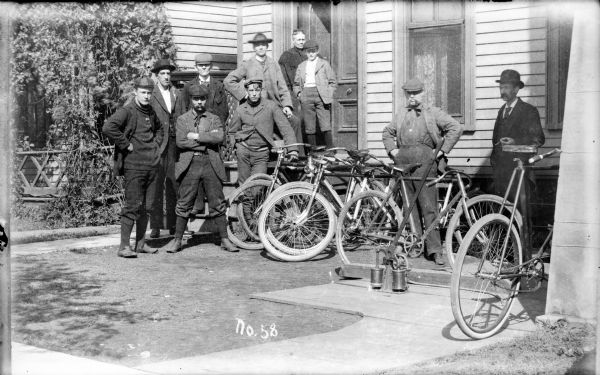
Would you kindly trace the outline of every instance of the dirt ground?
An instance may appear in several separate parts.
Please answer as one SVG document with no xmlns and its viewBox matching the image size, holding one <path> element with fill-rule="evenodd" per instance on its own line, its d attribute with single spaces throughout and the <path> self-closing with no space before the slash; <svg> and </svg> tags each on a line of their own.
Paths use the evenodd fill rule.
<svg viewBox="0 0 600 375">
<path fill-rule="evenodd" d="M 273 303 L 248 298 L 254 293 L 327 283 L 337 279 L 333 269 L 341 263 L 335 252 L 324 253 L 311 261 L 296 263 L 279 262 L 270 258 L 267 253 L 258 251 L 225 252 L 210 242 L 213 237 L 194 237 L 187 242 L 191 246 L 176 254 L 143 254 L 136 259 L 117 258 L 116 247 L 79 251 L 61 251 L 31 256 L 17 256 L 12 264 L 13 280 L 13 295 L 12 316 L 14 341 L 48 349 L 130 366 L 209 353 L 340 329 L 359 320 L 358 316 L 297 306 Z M 154 248 L 167 242 L 166 238 L 149 242 Z M 242 335 L 240 319 L 246 326 Z"/>
</svg>

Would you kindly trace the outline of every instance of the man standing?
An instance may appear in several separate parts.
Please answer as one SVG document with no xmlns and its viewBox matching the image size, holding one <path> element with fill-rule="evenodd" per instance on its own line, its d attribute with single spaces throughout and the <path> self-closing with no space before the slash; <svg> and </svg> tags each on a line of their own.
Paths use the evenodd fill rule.
<svg viewBox="0 0 600 375">
<path fill-rule="evenodd" d="M 273 132 L 276 125 L 283 137 L 285 144 L 291 144 L 297 142 L 292 129 L 278 105 L 272 101 L 262 97 L 262 78 L 251 78 L 245 82 L 247 101 L 239 105 L 233 115 L 231 126 L 229 132 L 234 136 L 236 145 L 236 153 L 238 164 L 238 182 L 240 186 L 252 174 L 267 172 L 267 163 L 269 159 L 269 150 L 273 145 Z M 291 149 L 290 156 L 294 159 L 297 155 L 296 149 Z"/>
<path fill-rule="evenodd" d="M 305 33 L 301 30 L 297 29 L 293 31 L 292 36 L 293 47 L 283 52 L 278 61 L 284 77 L 288 89 L 291 93 L 293 90 L 293 86 L 297 68 L 303 61 L 307 60 L 307 56 L 304 47 L 306 40 Z M 294 107 L 294 111 L 299 114 L 300 112 L 300 103 L 296 96 L 292 96 L 292 102 Z"/>
<path fill-rule="evenodd" d="M 420 178 L 426 173 L 430 163 L 434 163 L 427 177 L 435 177 L 439 160 L 449 153 L 459 139 L 463 129 L 459 123 L 440 108 L 425 106 L 422 102 L 424 94 L 424 84 L 419 80 L 413 77 L 402 86 L 408 105 L 396 113 L 391 123 L 385 127 L 382 136 L 384 145 L 391 158 L 398 164 L 421 163 L 420 167 L 413 172 L 411 176 Z M 431 226 L 437 215 L 437 190 L 435 186 L 430 187 L 424 186 L 417 200 L 423 219 L 425 227 Z M 426 239 L 426 253 L 436 264 L 441 265 L 445 263 L 440 238 L 439 229 L 436 228 L 430 232 Z M 417 180 L 407 182 L 408 197 L 411 202 L 421 181 Z M 415 206 L 412 212 L 416 220 L 413 222 L 420 223 L 418 211 Z M 436 156 L 433 152 L 442 141 L 443 145 Z"/>
<path fill-rule="evenodd" d="M 182 238 L 197 195 L 198 185 L 202 184 L 208 199 L 210 215 L 214 220 L 221 238 L 221 245 L 224 250 L 233 252 L 239 250 L 228 240 L 227 229 L 227 223 L 225 218 L 226 204 L 222 183 L 226 177 L 224 164 L 220 157 L 219 148 L 224 138 L 224 131 L 223 126 L 218 116 L 206 111 L 205 104 L 209 94 L 207 87 L 201 85 L 193 84 L 188 87 L 192 105 L 192 109 L 178 117 L 176 128 L 176 140 L 180 153 L 175 168 L 175 176 L 179 184 L 176 211 L 177 218 L 174 238 L 163 248 L 168 252 L 173 254 L 182 250 Z"/>
<path fill-rule="evenodd" d="M 268 46 L 272 39 L 268 38 L 262 33 L 257 33 L 249 43 L 253 45 L 255 56 L 241 63 L 239 67 L 228 75 L 224 81 L 225 89 L 241 103 L 248 99 L 248 94 L 245 89 L 243 81 L 250 77 L 257 78 L 262 80 L 262 87 L 261 94 L 264 99 L 268 99 L 276 103 L 289 122 L 295 134 L 295 139 L 302 141 L 302 133 L 300 121 L 293 113 L 293 105 L 291 99 L 291 95 L 280 67 L 272 58 L 266 55 Z M 303 153 L 302 147 L 299 152 Z"/>
<path fill-rule="evenodd" d="M 506 102 L 500 109 L 495 122 L 492 141 L 493 149 L 490 160 L 493 171 L 495 193 L 503 197 L 515 165 L 514 158 L 518 157 L 525 161 L 533 154 L 519 154 L 502 151 L 502 144 L 508 144 L 523 145 L 539 147 L 545 143 L 545 136 L 541 124 L 538 110 L 533 106 L 521 100 L 517 95 L 520 89 L 524 87 L 524 83 L 520 80 L 520 75 L 517 71 L 508 69 L 502 72 L 499 80 L 495 81 L 499 83 L 500 97 Z M 525 175 L 518 205 L 523 218 L 522 236 L 526 248 L 524 254 L 527 260 L 530 242 L 531 220 L 528 204 L 534 180 L 530 170 L 525 168 Z M 513 195 L 508 198 L 513 199 Z"/>
<path fill-rule="evenodd" d="M 331 105 L 337 85 L 336 77 L 329 63 L 322 58 L 318 57 L 319 47 L 317 41 L 309 40 L 305 45 L 308 59 L 300 64 L 297 70 L 295 78 L 293 91 L 296 97 L 300 100 L 302 109 L 302 116 L 308 143 L 317 146 L 316 135 L 317 123 L 325 141 L 326 146 L 329 148 L 334 146 L 331 130 Z"/>
<path fill-rule="evenodd" d="M 161 154 L 160 149 L 163 138 L 163 132 L 162 125 L 155 114 L 150 104 L 150 100 L 155 83 L 148 77 L 137 78 L 134 84 L 135 90 L 135 99 L 121 108 L 107 120 L 103 127 L 103 132 L 109 139 L 115 143 L 115 170 L 118 175 L 124 175 L 125 194 L 125 201 L 121 213 L 121 241 L 117 256 L 128 258 L 136 258 L 138 253 L 154 253 L 158 250 L 149 248 L 145 243 L 145 233 L 148 221 L 147 212 L 153 208 L 154 192 L 150 187 L 156 178 L 158 166 Z M 129 244 L 129 238 L 135 221 L 136 223 L 136 243 L 133 251 Z"/>
<path fill-rule="evenodd" d="M 150 220 L 151 238 L 156 238 L 160 236 L 160 230 L 163 226 L 163 202 L 166 202 L 166 226 L 172 235 L 174 233 L 175 221 L 176 187 L 174 173 L 177 150 L 175 138 L 175 128 L 174 124 L 176 103 L 177 101 L 176 90 L 171 84 L 171 72 L 177 68 L 167 59 L 159 59 L 151 71 L 156 75 L 158 83 L 153 91 L 150 103 L 163 128 L 163 139 L 160 150 L 161 156 L 157 177 L 154 186 L 154 193 L 155 199 Z"/>
</svg>

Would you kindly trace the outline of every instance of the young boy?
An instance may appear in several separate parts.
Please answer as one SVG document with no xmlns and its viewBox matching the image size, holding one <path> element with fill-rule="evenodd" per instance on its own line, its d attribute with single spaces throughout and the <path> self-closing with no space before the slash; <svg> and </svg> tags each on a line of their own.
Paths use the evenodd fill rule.
<svg viewBox="0 0 600 375">
<path fill-rule="evenodd" d="M 313 40 L 308 40 L 304 46 L 308 59 L 300 64 L 296 72 L 293 90 L 295 95 L 299 98 L 301 105 L 303 121 L 308 143 L 316 146 L 316 128 L 317 122 L 322 133 L 327 147 L 333 147 L 333 141 L 331 131 L 331 105 L 337 85 L 336 76 L 328 62 L 318 56 L 319 48 L 318 43 Z"/>
</svg>

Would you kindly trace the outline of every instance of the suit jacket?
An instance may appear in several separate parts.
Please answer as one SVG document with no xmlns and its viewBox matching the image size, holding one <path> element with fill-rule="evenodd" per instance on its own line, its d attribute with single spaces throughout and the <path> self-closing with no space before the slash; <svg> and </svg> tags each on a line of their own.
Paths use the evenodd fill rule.
<svg viewBox="0 0 600 375">
<path fill-rule="evenodd" d="M 204 112 L 205 121 L 206 127 L 198 131 L 195 125 L 197 115 L 194 109 L 192 109 L 178 117 L 176 128 L 176 143 L 179 149 L 179 154 L 175 166 L 175 178 L 178 180 L 187 170 L 192 160 L 194 151 L 208 152 L 211 165 L 217 175 L 222 181 L 226 181 L 226 176 L 225 167 L 220 155 L 218 146 L 224 141 L 224 129 L 219 117 L 209 112 Z M 199 140 L 189 140 L 186 135 L 191 132 L 199 134 Z"/>
<path fill-rule="evenodd" d="M 228 116 L 228 110 L 226 92 L 223 83 L 211 76 L 208 87 L 209 93 L 205 106 L 207 111 L 217 115 L 221 119 L 222 125 L 226 123 Z M 179 96 L 177 112 L 179 114 L 185 113 L 191 109 L 191 99 L 189 93 L 189 88 L 193 83 L 200 84 L 199 78 L 197 77 L 186 83 L 182 89 Z"/>
<path fill-rule="evenodd" d="M 277 104 L 272 101 L 265 99 L 261 99 L 256 112 L 251 111 L 249 102 L 245 102 L 238 106 L 234 112 L 229 133 L 235 135 L 236 141 L 241 141 L 246 140 L 241 137 L 242 133 L 234 134 L 241 131 L 244 124 L 253 126 L 266 141 L 272 146 L 274 146 L 273 138 L 274 124 L 278 127 L 286 145 L 296 143 L 296 139 L 294 131 L 289 122 Z"/>
<path fill-rule="evenodd" d="M 315 72 L 315 80 L 318 93 L 325 104 L 331 104 L 333 101 L 333 97 L 337 86 L 336 75 L 328 62 L 322 58 L 318 58 L 316 63 Z M 301 93 L 304 88 L 306 73 L 307 61 L 303 61 L 296 71 L 293 90 L 296 96 Z"/>
<path fill-rule="evenodd" d="M 492 141 L 493 143 L 493 150 L 490 160 L 493 167 L 505 164 L 502 168 L 508 168 L 512 169 L 514 165 L 513 159 L 516 154 L 503 152 L 500 142 L 500 138 L 507 137 L 513 138 L 518 145 L 534 145 L 539 147 L 545 143 L 545 136 L 541 124 L 538 110 L 532 105 L 525 102 L 518 98 L 514 107 L 507 118 L 503 119 L 504 112 L 506 104 L 501 107 L 498 113 L 494 128 Z"/>
<path fill-rule="evenodd" d="M 174 134 L 175 129 L 174 128 L 177 97 L 176 92 L 178 91 L 173 87 L 170 88 L 171 105 L 170 112 L 167 109 L 166 103 L 157 84 L 154 88 L 150 101 L 150 104 L 162 125 L 163 131 L 163 137 L 160 149 L 161 156 L 168 144 L 170 132 Z"/>
<path fill-rule="evenodd" d="M 428 132 L 436 147 L 441 142 L 441 138 L 444 137 L 444 143 L 441 149 L 444 153 L 448 154 L 458 141 L 463 131 L 463 126 L 457 121 L 441 109 L 436 107 L 422 107 L 421 112 L 424 117 Z M 408 108 L 404 108 L 395 114 L 391 123 L 385 127 L 382 135 L 383 143 L 388 154 L 393 150 L 399 147 L 400 143 L 398 136 L 405 116 L 408 112 Z"/>
<path fill-rule="evenodd" d="M 284 51 L 280 57 L 278 62 L 282 71 L 285 80 L 289 90 L 292 90 L 294 82 L 297 69 L 301 62 L 307 60 L 306 50 L 300 50 L 294 47 L 293 47 L 285 51 Z"/>
<path fill-rule="evenodd" d="M 287 87 L 285 79 L 278 63 L 274 61 L 271 57 L 266 56 L 265 64 L 264 66 L 254 57 L 241 63 L 239 67 L 233 71 L 229 73 L 223 82 L 227 91 L 239 101 L 245 97 L 246 93 L 243 81 L 252 78 L 259 78 L 263 79 L 263 86 L 262 97 L 273 101 L 278 104 L 280 108 L 287 107 L 294 108 L 291 99 L 291 95 Z"/>
</svg>

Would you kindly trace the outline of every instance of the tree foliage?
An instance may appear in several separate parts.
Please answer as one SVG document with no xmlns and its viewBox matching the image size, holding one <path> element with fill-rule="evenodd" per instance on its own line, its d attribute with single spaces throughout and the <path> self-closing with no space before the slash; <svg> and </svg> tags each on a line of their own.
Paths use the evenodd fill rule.
<svg viewBox="0 0 600 375">
<path fill-rule="evenodd" d="M 52 120 L 48 133 L 46 148 L 66 150 L 64 163 L 67 180 L 64 196 L 51 204 L 48 219 L 62 221 L 65 226 L 103 224 L 117 219 L 113 215 L 102 215 L 114 209 L 99 197 L 117 196 L 121 191 L 120 183 L 111 176 L 112 163 L 106 143 L 101 134 L 101 127 L 105 119 L 121 105 L 132 90 L 134 78 L 148 74 L 155 60 L 162 58 L 175 58 L 176 50 L 163 4 L 122 2 L 100 3 L 38 3 L 18 5 L 12 44 L 11 82 L 16 96 L 23 95 L 32 88 L 44 101 Z"/>
</svg>

